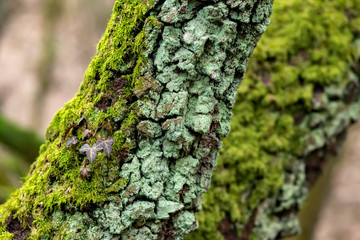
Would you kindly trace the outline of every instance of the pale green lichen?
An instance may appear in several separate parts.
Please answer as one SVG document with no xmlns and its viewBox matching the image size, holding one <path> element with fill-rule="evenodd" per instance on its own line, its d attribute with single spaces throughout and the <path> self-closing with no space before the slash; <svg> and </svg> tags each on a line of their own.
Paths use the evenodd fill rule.
<svg viewBox="0 0 360 240">
<path fill-rule="evenodd" d="M 160 219 L 166 219 L 170 217 L 169 214 L 176 212 L 180 210 L 184 207 L 183 204 L 182 204 L 178 202 L 163 200 L 159 200 L 159 202 L 157 208 L 158 211 L 157 216 Z"/>
</svg>

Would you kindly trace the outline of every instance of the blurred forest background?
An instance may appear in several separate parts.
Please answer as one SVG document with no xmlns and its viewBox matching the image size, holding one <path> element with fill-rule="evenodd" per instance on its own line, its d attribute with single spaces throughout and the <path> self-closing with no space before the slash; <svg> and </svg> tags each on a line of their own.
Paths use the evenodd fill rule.
<svg viewBox="0 0 360 240">
<path fill-rule="evenodd" d="M 0 186 L 0 203 L 5 201 L 8 195 L 21 185 L 21 177 L 25 176 L 32 162 L 37 156 L 37 149 L 44 139 L 46 129 L 54 113 L 76 93 L 83 78 L 83 74 L 96 50 L 95 46 L 104 31 L 114 0 L 0 0 Z M 303 235 L 293 239 L 314 240 L 337 240 L 344 239 L 351 240 L 360 239 L 360 156 L 360 124 L 349 127 L 348 135 L 343 148 L 339 155 L 328 162 L 327 167 L 323 166 L 324 173 L 312 190 L 309 200 L 306 201 L 304 210 L 300 214 L 304 227 Z M 275 0 L 274 12 L 272 25 L 276 26 L 276 14 L 285 14 L 276 11 L 276 7 L 282 5 L 292 5 L 292 0 Z M 288 43 L 285 39 L 274 43 L 272 47 L 276 49 L 282 49 Z M 300 17 L 291 12 L 289 17 Z M 260 50 L 254 56 L 262 56 Z M 313 18 L 322 18 L 320 13 Z M 265 84 L 269 84 L 264 76 Z M 266 32 L 263 38 L 268 37 Z"/>
</svg>

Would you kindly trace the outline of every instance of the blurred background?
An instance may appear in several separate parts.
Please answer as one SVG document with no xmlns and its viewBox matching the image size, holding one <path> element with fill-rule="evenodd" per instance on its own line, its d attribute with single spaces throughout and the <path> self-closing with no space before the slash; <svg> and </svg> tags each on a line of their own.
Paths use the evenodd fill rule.
<svg viewBox="0 0 360 240">
<path fill-rule="evenodd" d="M 82 80 L 85 69 L 96 52 L 96 45 L 105 29 L 114 1 L 113 0 L 0 0 L 0 155 L 0 202 L 3 202 L 12 190 L 22 185 L 19 176 L 24 176 L 27 172 L 30 165 L 37 156 L 39 145 L 44 141 L 45 131 L 54 114 L 68 101 L 75 95 Z"/>
<path fill-rule="evenodd" d="M 114 0 L 0 0 L 0 203 L 5 201 L 9 194 L 21 185 L 22 179 L 26 174 L 30 165 L 35 159 L 37 155 L 37 149 L 44 140 L 45 131 L 54 113 L 76 93 L 83 78 L 83 74 L 92 57 L 96 52 L 96 44 L 104 31 L 109 17 Z M 303 235 L 294 239 L 319 240 L 351 240 L 360 239 L 360 157 L 360 124 L 348 128 L 348 135 L 340 154 L 332 159 L 323 168 L 324 173 L 311 191 L 310 198 L 306 201 L 304 209 L 300 214 L 303 224 Z M 287 0 L 287 4 L 291 4 L 291 0 Z"/>
</svg>

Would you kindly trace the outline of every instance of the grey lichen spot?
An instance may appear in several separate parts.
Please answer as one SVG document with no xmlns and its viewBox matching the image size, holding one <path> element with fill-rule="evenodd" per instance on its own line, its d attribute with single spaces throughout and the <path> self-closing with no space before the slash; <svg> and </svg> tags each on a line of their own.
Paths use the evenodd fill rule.
<svg viewBox="0 0 360 240">
<path fill-rule="evenodd" d="M 175 142 L 165 139 L 164 141 L 163 148 L 164 156 L 167 158 L 174 158 L 176 159 L 180 157 L 180 151 L 182 146 Z"/>
<path fill-rule="evenodd" d="M 205 133 L 209 131 L 210 129 L 211 124 L 212 120 L 212 116 L 210 115 L 200 114 L 188 113 L 186 117 L 185 125 L 190 128 L 194 131 L 200 133 Z"/>
<path fill-rule="evenodd" d="M 181 191 L 186 183 L 187 183 L 187 178 L 180 174 L 181 173 L 172 172 L 170 176 L 171 176 L 170 180 L 166 183 L 165 194 L 166 199 L 168 199 L 172 201 L 179 201 L 180 199 L 180 195 Z"/>
<path fill-rule="evenodd" d="M 177 160 L 174 167 L 173 168 L 177 170 L 180 173 L 184 175 L 193 174 L 196 172 L 196 167 L 198 166 L 199 162 L 199 160 L 192 157 L 192 156 L 188 156 L 184 158 L 182 158 Z"/>
<path fill-rule="evenodd" d="M 188 93 L 183 91 L 178 93 L 166 92 L 162 94 L 162 98 L 157 108 L 157 115 L 156 113 L 157 118 L 162 118 L 166 117 L 179 116 L 183 115 L 184 112 L 186 107 L 188 95 Z"/>
<path fill-rule="evenodd" d="M 163 186 L 164 183 L 160 181 L 158 182 L 153 183 L 146 181 L 145 181 L 143 185 L 139 194 L 148 198 L 149 199 L 153 200 L 157 200 L 161 195 L 163 192 L 164 187 Z"/>
<path fill-rule="evenodd" d="M 123 165 L 120 172 L 120 177 L 124 178 L 125 179 L 130 179 L 131 182 L 133 182 L 140 179 L 141 176 L 140 171 L 140 163 L 137 157 L 131 157 L 131 159 L 132 159 L 130 163 L 127 163 L 123 164 Z"/>
<path fill-rule="evenodd" d="M 99 226 L 91 226 L 93 227 L 89 227 L 87 231 L 87 236 L 85 236 L 89 239 L 100 240 L 114 240 L 119 238 L 114 237 L 109 231 L 105 231 Z"/>
<path fill-rule="evenodd" d="M 75 234 L 85 237 L 87 233 L 85 228 L 83 227 L 85 226 L 93 224 L 93 220 L 89 217 L 87 213 L 80 213 L 78 212 L 68 218 L 67 223 L 68 230 L 67 233 L 70 237 L 72 235 L 74 236 Z"/>
<path fill-rule="evenodd" d="M 137 201 L 131 205 L 125 208 L 125 209 L 122 213 L 121 217 L 121 221 L 125 227 L 129 227 L 131 225 L 135 222 L 137 222 L 137 224 L 143 224 L 149 219 L 153 219 L 156 217 L 155 210 L 155 205 L 153 202 L 141 201 Z"/>
<path fill-rule="evenodd" d="M 255 1 L 251 1 L 233 0 L 227 0 L 227 4 L 229 4 L 231 9 L 230 11 L 230 15 L 231 19 L 233 19 L 243 23 L 250 23 L 252 11 L 246 11 L 246 9 L 253 9 L 254 5 L 255 5 Z"/>
<path fill-rule="evenodd" d="M 144 177 L 153 182 L 160 180 L 167 177 L 168 171 L 169 173 L 167 162 L 165 158 L 163 158 L 163 153 L 160 148 L 161 148 L 161 143 L 160 141 L 156 141 L 153 145 L 149 145 L 150 147 L 143 149 L 142 155 L 137 155 L 142 159 L 141 166 L 141 171 Z M 152 149 L 152 146 L 156 146 L 154 147 Z"/>
<path fill-rule="evenodd" d="M 158 202 L 157 211 L 158 209 L 157 216 L 160 219 L 166 219 L 170 217 L 169 214 L 172 213 L 176 212 L 184 208 L 184 205 L 182 203 L 171 201 L 163 200 L 159 200 Z"/>
<path fill-rule="evenodd" d="M 171 92 L 177 92 L 181 90 L 184 86 L 184 84 L 188 84 L 186 85 L 190 84 L 186 82 L 187 76 L 185 73 L 180 73 L 178 74 L 174 74 L 170 81 L 166 84 L 166 89 L 167 89 Z M 177 68 L 174 69 L 178 70 Z"/>
<path fill-rule="evenodd" d="M 174 220 L 174 225 L 178 230 L 180 234 L 178 235 L 182 236 L 185 236 L 197 228 L 197 222 L 193 214 L 187 211 L 184 211 L 177 215 Z M 181 237 L 177 237 L 174 239 L 184 239 Z"/>
<path fill-rule="evenodd" d="M 174 62 L 178 62 L 177 65 L 177 66 L 179 69 L 187 72 L 190 78 L 191 77 L 192 78 L 197 76 L 197 71 L 195 70 L 195 66 L 196 60 L 195 62 L 195 57 L 194 53 L 183 47 L 176 52 L 174 57 L 173 60 Z"/>
<path fill-rule="evenodd" d="M 165 132 L 165 138 L 169 141 L 177 143 L 178 146 L 182 147 L 183 151 L 185 152 L 189 152 L 191 146 L 195 139 L 195 136 L 191 134 L 189 130 L 185 127 L 184 122 L 184 120 L 181 116 L 177 118 L 167 120 L 162 124 L 162 128 Z M 169 148 L 167 145 L 165 148 Z M 176 149 L 178 148 L 177 146 Z"/>
<path fill-rule="evenodd" d="M 209 87 L 207 88 L 206 88 L 205 92 L 199 96 L 195 107 L 195 112 L 201 114 L 205 114 L 212 113 L 214 110 L 214 108 L 218 101 L 214 98 L 213 93 L 210 87 Z"/>
<path fill-rule="evenodd" d="M 192 19 L 196 14 L 197 8 L 201 3 L 198 1 L 184 1 L 180 4 L 178 4 L 178 1 L 174 0 L 166 0 L 163 5 L 160 13 L 159 16 L 162 22 L 175 24 L 179 22 L 184 22 L 184 21 Z"/>
<path fill-rule="evenodd" d="M 179 117 L 177 118 L 166 120 L 162 125 L 162 129 L 167 132 L 166 133 L 165 135 L 168 140 L 173 141 L 178 141 L 181 136 L 182 136 L 184 129 L 183 118 L 181 117 Z"/>
<path fill-rule="evenodd" d="M 165 66 L 171 62 L 171 59 L 177 49 L 181 47 L 180 39 L 181 33 L 181 29 L 173 28 L 175 27 L 166 26 L 165 28 L 164 26 L 164 31 L 162 37 L 162 41 L 158 50 L 156 54 L 154 63 L 159 69 L 163 69 Z"/>
<path fill-rule="evenodd" d="M 125 228 L 121 221 L 122 220 L 121 215 L 122 209 L 123 209 L 121 204 L 109 203 L 110 204 L 105 204 L 103 209 L 102 210 L 100 209 L 96 210 L 94 214 L 104 228 L 109 230 L 111 234 L 120 234 Z"/>
<path fill-rule="evenodd" d="M 251 20 L 252 20 L 253 23 L 259 23 L 270 17 L 272 10 L 271 5 L 272 7 L 273 1 L 271 0 L 259 0 L 258 5 L 261 7 L 256 8 Z"/>
<path fill-rule="evenodd" d="M 167 66 L 162 69 L 162 73 L 161 73 L 157 75 L 157 79 L 162 83 L 165 84 L 171 81 L 176 80 L 177 80 L 178 74 L 176 74 L 176 65 L 170 65 L 172 66 Z M 185 74 L 185 78 L 186 80 L 186 76 Z M 183 78 L 182 80 L 184 80 Z"/>
<path fill-rule="evenodd" d="M 124 240 L 139 240 L 137 239 L 155 240 L 157 239 L 157 235 L 152 232 L 148 227 L 144 226 L 140 228 L 132 228 L 126 231 L 121 235 L 121 239 Z"/>
<path fill-rule="evenodd" d="M 232 112 L 226 107 L 225 103 L 221 102 L 219 102 L 218 107 L 218 115 L 214 117 L 219 125 L 216 131 L 219 135 L 220 137 L 224 137 L 228 135 L 230 131 L 230 121 L 232 114 Z"/>
<path fill-rule="evenodd" d="M 156 104 L 155 102 L 147 101 L 140 101 L 139 99 L 138 104 L 139 110 L 141 115 L 145 118 L 150 119 L 156 119 L 155 114 L 156 116 Z"/>
</svg>

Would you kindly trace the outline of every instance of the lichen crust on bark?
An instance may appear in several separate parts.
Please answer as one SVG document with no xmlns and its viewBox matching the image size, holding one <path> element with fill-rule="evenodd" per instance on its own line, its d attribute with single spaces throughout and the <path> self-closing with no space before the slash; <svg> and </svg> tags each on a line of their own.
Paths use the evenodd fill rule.
<svg viewBox="0 0 360 240">
<path fill-rule="evenodd" d="M 78 94 L 57 113 L 47 131 L 47 139 L 22 188 L 16 191 L 6 203 L 0 207 L 0 239 L 127 239 L 181 239 L 198 227 L 193 213 L 201 209 L 202 196 L 209 187 L 212 173 L 221 144 L 220 138 L 227 136 L 230 130 L 229 124 L 237 90 L 245 71 L 247 62 L 258 40 L 267 27 L 272 9 L 272 0 L 250 0 L 246 8 L 239 2 L 232 1 L 170 0 L 117 0 L 107 29 L 98 46 L 98 51 L 88 68 Z M 85 155 L 79 152 L 81 145 L 94 146 L 98 140 L 110 137 L 115 140 L 109 157 L 103 152 L 98 152 L 94 162 L 89 163 Z M 91 168 L 90 172 L 80 173 L 81 165 L 83 170 Z M 68 144 L 73 136 L 78 140 Z"/>
</svg>

